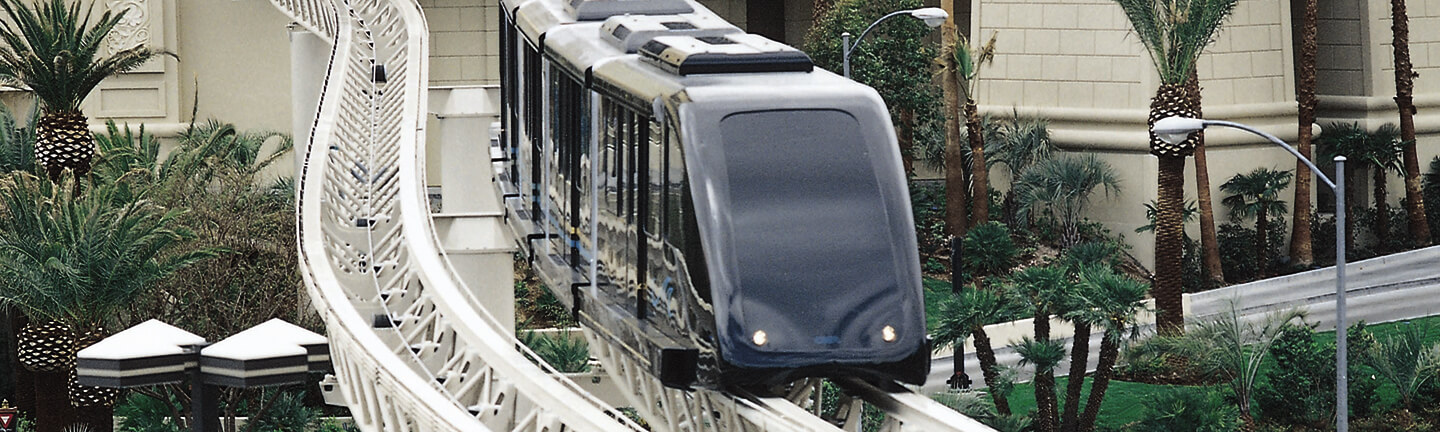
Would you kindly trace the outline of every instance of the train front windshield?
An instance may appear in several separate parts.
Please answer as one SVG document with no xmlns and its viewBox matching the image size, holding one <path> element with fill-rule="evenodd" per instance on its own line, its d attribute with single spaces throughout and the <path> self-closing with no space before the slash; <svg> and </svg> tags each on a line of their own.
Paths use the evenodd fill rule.
<svg viewBox="0 0 1440 432">
<path fill-rule="evenodd" d="M 895 175 L 893 156 L 864 141 L 860 123 L 847 112 L 832 110 L 789 110 L 741 113 L 728 116 L 721 123 L 733 229 L 730 235 L 741 297 L 738 314 L 744 328 L 736 328 L 757 352 L 785 353 L 826 352 L 843 360 L 845 351 L 883 348 L 884 326 L 911 329 L 906 323 L 886 321 L 910 312 L 902 286 L 908 286 L 904 260 L 892 236 L 892 218 L 904 218 L 887 202 L 898 198 L 885 196 L 878 175 Z M 900 343 L 921 335 L 900 335 Z M 764 332 L 763 344 L 754 336 L 757 331 Z"/>
</svg>

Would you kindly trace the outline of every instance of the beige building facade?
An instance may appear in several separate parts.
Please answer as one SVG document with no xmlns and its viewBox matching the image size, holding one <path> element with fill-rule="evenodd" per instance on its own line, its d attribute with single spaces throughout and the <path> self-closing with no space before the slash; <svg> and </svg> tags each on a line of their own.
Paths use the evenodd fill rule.
<svg viewBox="0 0 1440 432">
<path fill-rule="evenodd" d="M 979 97 L 984 112 L 1007 117 L 1013 112 L 1050 119 L 1054 141 L 1067 151 L 1098 154 L 1122 172 L 1123 192 L 1114 198 L 1096 197 L 1092 218 L 1127 236 L 1136 257 L 1149 264 L 1153 237 L 1132 230 L 1146 223 L 1142 204 L 1156 197 L 1156 160 L 1148 154 L 1145 120 L 1150 97 L 1159 83 L 1148 56 L 1133 34 L 1119 6 L 1109 0 L 930 0 L 952 10 L 958 24 L 978 39 L 995 34 L 999 45 L 994 64 L 982 70 Z M 99 121 L 141 123 L 162 136 L 175 134 L 193 119 L 218 118 L 245 129 L 292 130 L 291 38 L 290 21 L 266 0 L 93 0 L 104 7 L 130 9 L 113 42 L 117 48 L 142 43 L 174 53 L 179 57 L 158 59 L 140 70 L 110 79 L 86 102 L 86 111 Z M 1198 64 L 1206 117 L 1253 124 L 1287 140 L 1295 139 L 1295 9 L 1292 0 L 1244 0 Z M 1398 121 L 1395 106 L 1388 1 L 1320 0 L 1320 124 L 1355 121 L 1371 129 Z M 469 89 L 497 84 L 499 3 L 488 0 L 420 0 L 431 30 L 431 84 L 438 89 Z M 1440 149 L 1440 0 L 1410 0 L 1412 54 L 1419 77 L 1416 81 L 1417 126 L 1423 168 Z M 705 0 L 705 4 L 740 27 L 795 45 L 801 44 L 811 22 L 813 0 Z M 1218 186 L 1233 175 L 1262 167 L 1293 169 L 1295 162 L 1288 154 L 1241 132 L 1215 131 L 1207 134 L 1212 195 L 1219 199 Z M 1400 180 L 1391 183 L 1392 200 L 1403 196 Z M 1194 198 L 1193 166 L 1187 175 L 1188 197 Z M 4 96 L 13 103 L 24 98 L 12 91 Z"/>
</svg>

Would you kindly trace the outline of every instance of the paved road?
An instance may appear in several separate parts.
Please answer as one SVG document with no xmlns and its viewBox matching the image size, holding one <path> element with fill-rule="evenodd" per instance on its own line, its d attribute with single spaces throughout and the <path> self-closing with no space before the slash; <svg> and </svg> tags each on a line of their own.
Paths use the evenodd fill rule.
<svg viewBox="0 0 1440 432">
<path fill-rule="evenodd" d="M 1389 322 L 1440 314 L 1440 246 L 1347 264 L 1347 323 L 1363 320 L 1372 323 Z M 1335 273 L 1332 267 L 1302 273 L 1223 288 L 1187 296 L 1186 301 L 1190 309 L 1188 318 L 1211 316 L 1236 306 L 1243 316 L 1257 319 L 1267 313 L 1291 307 L 1301 307 L 1309 313 L 1307 321 L 1319 324 L 1318 330 L 1330 330 L 1335 328 Z M 933 359 L 931 375 L 922 389 L 928 393 L 945 389 L 945 382 L 953 373 L 953 355 Z M 995 339 L 997 361 L 1015 367 L 1020 357 L 1008 345 L 1011 341 Z M 973 352 L 966 352 L 965 370 L 977 387 L 983 385 L 978 363 Z M 1090 370 L 1096 364 L 1100 339 L 1098 332 L 1090 337 Z M 1028 380 L 1032 373 L 1020 368 L 1021 380 Z M 1068 361 L 1057 367 L 1057 373 L 1066 373 Z M 1142 328 L 1142 332 L 1153 332 L 1152 325 Z M 1067 336 L 1067 347 L 1072 343 Z"/>
</svg>

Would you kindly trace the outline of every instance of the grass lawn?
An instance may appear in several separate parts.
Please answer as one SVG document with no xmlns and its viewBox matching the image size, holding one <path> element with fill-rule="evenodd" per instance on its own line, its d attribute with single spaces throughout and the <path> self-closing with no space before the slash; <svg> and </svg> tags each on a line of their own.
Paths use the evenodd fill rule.
<svg viewBox="0 0 1440 432">
<path fill-rule="evenodd" d="M 941 304 L 946 300 L 953 296 L 951 284 L 948 282 L 930 278 L 923 278 L 924 298 L 927 325 L 927 329 L 933 334 L 936 328 L 936 324 L 941 314 Z"/>
<path fill-rule="evenodd" d="M 1126 425 L 1140 420 L 1144 412 L 1143 402 L 1167 386 L 1117 381 L 1112 381 L 1104 400 L 1097 426 L 1101 430 L 1121 428 Z M 1372 325 L 1367 328 L 1383 343 L 1388 337 L 1395 337 L 1404 326 L 1419 325 L 1428 327 L 1426 341 L 1430 344 L 1440 343 L 1440 315 L 1412 320 Z M 1034 389 L 1031 383 L 1017 384 L 1009 399 L 1013 411 L 1017 413 L 1027 413 L 1035 408 Z M 1384 411 L 1394 407 L 1399 400 L 1393 385 L 1385 381 L 1378 390 L 1378 409 Z M 1064 389 L 1068 381 L 1066 377 L 1057 377 L 1057 397 L 1064 399 Z M 1333 332 L 1316 333 L 1316 340 L 1333 343 L 1334 336 Z M 1268 358 L 1261 371 L 1262 382 L 1266 370 L 1272 365 Z M 1088 396 L 1091 378 L 1087 377 L 1083 395 Z M 1359 364 L 1360 359 L 1350 358 L 1351 365 Z M 949 284 L 937 281 L 946 290 Z"/>
<path fill-rule="evenodd" d="M 1098 430 L 1121 430 L 1125 425 L 1139 421 L 1143 413 L 1142 402 L 1154 392 L 1165 386 L 1118 381 L 1112 381 L 1107 390 L 1096 425 Z M 1017 384 L 1009 399 L 1013 413 L 1026 413 L 1035 409 L 1034 388 L 1030 383 Z M 1068 379 L 1060 376 L 1057 380 L 1057 396 L 1060 400 L 1063 412 L 1065 386 L 1068 385 Z M 1082 393 L 1082 402 L 1088 397 L 1092 379 L 1087 376 Z"/>
</svg>

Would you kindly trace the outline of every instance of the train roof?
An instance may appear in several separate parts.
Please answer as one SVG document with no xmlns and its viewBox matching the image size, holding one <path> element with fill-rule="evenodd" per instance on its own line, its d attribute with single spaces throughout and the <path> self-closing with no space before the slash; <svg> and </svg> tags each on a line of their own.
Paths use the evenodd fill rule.
<svg viewBox="0 0 1440 432">
<path fill-rule="evenodd" d="M 692 12 L 680 14 L 614 14 L 602 20 L 578 20 L 567 7 L 574 0 L 504 0 L 525 37 L 537 45 L 543 42 L 543 50 L 571 75 L 632 97 L 637 105 L 647 106 L 657 98 L 702 102 L 744 98 L 765 100 L 786 95 L 813 97 L 823 95 L 866 95 L 878 98 L 873 89 L 812 66 L 808 56 L 796 49 L 752 34 L 745 34 L 702 5 L 691 2 Z"/>
</svg>

